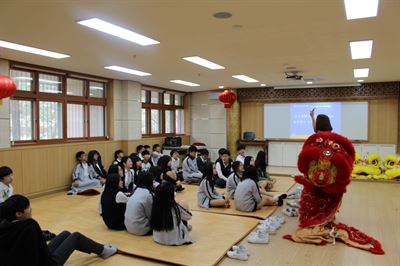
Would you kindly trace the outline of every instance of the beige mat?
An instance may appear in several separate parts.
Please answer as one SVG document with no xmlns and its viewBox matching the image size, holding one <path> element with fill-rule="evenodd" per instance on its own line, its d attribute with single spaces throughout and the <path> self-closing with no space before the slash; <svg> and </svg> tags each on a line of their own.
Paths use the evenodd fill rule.
<svg viewBox="0 0 400 266">
<path fill-rule="evenodd" d="M 277 180 L 277 181 L 274 185 L 273 190 L 272 188 L 271 192 L 277 192 L 286 193 L 295 183 L 294 179 L 292 177 L 284 176 L 271 176 Z"/>
<path fill-rule="evenodd" d="M 153 241 L 151 236 L 141 237 L 131 235 L 125 231 L 113 231 L 107 229 L 97 211 L 98 207 L 99 197 L 97 196 L 88 197 L 82 196 L 68 196 L 62 193 L 51 196 L 48 196 L 32 200 L 33 217 L 39 222 L 42 228 L 58 233 L 63 230 L 67 230 L 72 232 L 78 231 L 101 243 L 107 242 L 116 244 L 120 250 L 144 258 L 155 259 L 166 262 L 183 265 L 193 265 L 194 262 L 199 265 L 214 265 L 220 261 L 225 255 L 226 251 L 233 245 L 242 240 L 250 231 L 254 229 L 258 222 L 256 219 L 236 216 L 224 215 L 219 215 L 203 212 L 193 212 L 193 217 L 190 224 L 194 227 L 190 234 L 195 243 L 191 245 L 181 246 L 164 246 L 157 244 Z M 93 256 L 87 255 L 89 260 L 93 260 Z M 82 258 L 78 259 L 82 262 Z"/>
</svg>

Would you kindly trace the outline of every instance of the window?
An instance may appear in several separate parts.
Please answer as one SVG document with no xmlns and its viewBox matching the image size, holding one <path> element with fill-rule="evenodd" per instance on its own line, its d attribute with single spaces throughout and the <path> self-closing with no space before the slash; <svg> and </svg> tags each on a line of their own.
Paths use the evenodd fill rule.
<svg viewBox="0 0 400 266">
<path fill-rule="evenodd" d="M 85 135 L 85 116 L 84 105 L 80 104 L 67 104 L 67 134 L 68 138 L 83 138 Z"/>
<path fill-rule="evenodd" d="M 184 119 L 183 115 L 184 113 L 183 98 L 182 94 L 174 93 L 170 91 L 163 91 L 159 88 L 152 89 L 151 87 L 147 87 L 141 91 L 142 112 L 141 113 L 141 131 L 143 136 L 150 136 L 154 135 L 161 136 L 169 135 L 184 134 Z"/>
<path fill-rule="evenodd" d="M 40 139 L 46 140 L 53 139 L 62 139 L 62 103 L 57 102 L 43 101 L 39 101 L 39 115 L 40 135 Z"/>
<path fill-rule="evenodd" d="M 10 137 L 11 135 L 11 141 L 29 141 L 33 140 L 33 102 L 28 100 L 10 100 L 10 116 L 11 132 Z"/>
<path fill-rule="evenodd" d="M 11 63 L 10 77 L 16 82 L 17 90 L 11 98 L 10 105 L 10 139 L 14 145 L 29 143 L 30 144 L 64 143 L 70 140 L 106 140 L 106 111 L 107 101 L 105 96 L 107 80 L 102 81 L 98 78 L 87 77 L 72 73 L 68 73 L 61 70 L 45 69 L 31 65 L 25 68 L 18 63 Z"/>
</svg>

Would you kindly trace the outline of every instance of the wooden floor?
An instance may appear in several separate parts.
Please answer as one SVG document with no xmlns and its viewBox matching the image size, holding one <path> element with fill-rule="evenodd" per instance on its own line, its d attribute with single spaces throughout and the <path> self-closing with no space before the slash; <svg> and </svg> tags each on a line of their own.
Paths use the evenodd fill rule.
<svg viewBox="0 0 400 266">
<path fill-rule="evenodd" d="M 352 182 L 344 199 L 340 212 L 337 216 L 337 221 L 342 222 L 355 227 L 372 236 L 381 242 L 386 253 L 382 256 L 372 254 L 368 252 L 345 246 L 344 244 L 338 243 L 334 246 L 317 246 L 295 243 L 282 239 L 282 235 L 292 233 L 298 224 L 296 218 L 286 218 L 287 222 L 283 226 L 275 235 L 270 236 L 270 243 L 258 245 L 246 243 L 245 239 L 242 243 L 249 248 L 252 254 L 247 262 L 238 261 L 226 258 L 221 261 L 219 265 L 335 265 L 380 265 L 390 266 L 400 265 L 400 185 L 396 184 L 357 182 Z M 78 218 L 63 215 L 67 210 L 76 208 L 71 201 L 62 200 L 54 202 L 49 201 L 50 196 L 32 200 L 33 215 L 45 228 L 57 232 L 59 227 L 55 225 L 59 222 L 66 229 L 73 228 Z M 101 265 L 105 266 L 112 265 L 161 265 L 163 264 L 123 255 L 116 255 L 106 261 L 95 256 L 75 252 L 66 265 Z M 197 238 L 205 236 L 214 242 L 225 234 L 213 235 L 203 235 L 207 232 L 196 232 L 195 226 L 192 233 Z M 198 250 L 192 249 L 193 258 L 204 256 L 208 256 L 204 249 Z M 199 259 L 192 259 L 188 265 L 211 265 Z M 82 228 L 87 227 L 84 233 L 90 234 L 95 229 L 90 224 L 78 226 Z M 167 256 L 179 257 L 179 248 L 173 248 Z M 219 220 L 212 218 L 205 218 L 210 220 L 211 227 Z M 248 227 L 237 224 L 237 229 L 246 231 Z M 131 245 L 143 245 L 136 241 L 129 243 Z M 215 217 L 228 215 L 208 214 Z M 278 208 L 276 212 L 280 213 L 282 208 Z M 61 223 L 60 216 L 66 220 Z M 240 217 L 240 219 L 257 219 Z M 114 239 L 107 239 L 112 243 Z M 82 197 L 82 201 L 88 200 Z M 197 252 L 201 254 L 193 254 Z"/>
</svg>

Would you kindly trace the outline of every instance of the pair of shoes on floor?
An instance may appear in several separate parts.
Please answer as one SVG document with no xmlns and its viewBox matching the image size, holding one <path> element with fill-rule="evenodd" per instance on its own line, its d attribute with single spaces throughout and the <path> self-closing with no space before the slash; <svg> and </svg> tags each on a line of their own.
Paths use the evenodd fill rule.
<svg viewBox="0 0 400 266">
<path fill-rule="evenodd" d="M 298 215 L 298 213 L 296 209 L 294 208 L 286 208 L 282 211 L 283 213 L 284 214 L 290 217 L 297 217 Z"/>
<path fill-rule="evenodd" d="M 249 243 L 260 244 L 265 244 L 269 242 L 269 233 L 264 229 L 257 228 L 256 230 L 251 233 L 250 234 L 247 238 L 247 240 Z"/>
<path fill-rule="evenodd" d="M 245 261 L 249 259 L 247 258 L 251 255 L 250 254 L 249 250 L 245 247 L 241 245 L 237 246 L 233 246 L 231 250 L 227 252 L 227 256 L 230 258 Z"/>
<path fill-rule="evenodd" d="M 280 228 L 281 224 L 277 219 L 273 218 L 270 217 L 265 220 L 260 221 L 259 223 L 260 223 L 257 227 L 257 229 L 264 230 L 268 233 L 271 234 L 275 234 L 278 229 Z"/>
<path fill-rule="evenodd" d="M 104 248 L 102 252 L 99 256 L 103 258 L 103 259 L 107 259 L 109 257 L 113 255 L 118 251 L 117 246 L 107 243 L 105 245 L 104 243 Z"/>
<path fill-rule="evenodd" d="M 286 204 L 291 207 L 295 208 L 299 208 L 300 206 L 300 205 L 298 200 L 290 200 L 292 201 L 287 201 Z"/>
</svg>

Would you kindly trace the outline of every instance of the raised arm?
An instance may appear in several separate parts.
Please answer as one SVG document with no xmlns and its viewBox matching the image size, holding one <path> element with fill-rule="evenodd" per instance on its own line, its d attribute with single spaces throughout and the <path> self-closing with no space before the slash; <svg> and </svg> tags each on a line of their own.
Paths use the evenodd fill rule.
<svg viewBox="0 0 400 266">
<path fill-rule="evenodd" d="M 316 123 L 314 115 L 315 108 L 313 108 L 310 112 L 310 116 L 312 120 L 312 123 L 314 132 L 316 132 Z"/>
</svg>

